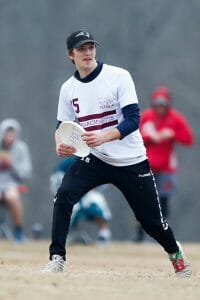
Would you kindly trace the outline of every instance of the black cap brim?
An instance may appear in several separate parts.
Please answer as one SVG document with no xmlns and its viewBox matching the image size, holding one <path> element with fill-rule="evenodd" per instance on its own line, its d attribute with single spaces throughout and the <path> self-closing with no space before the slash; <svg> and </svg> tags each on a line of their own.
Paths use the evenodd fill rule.
<svg viewBox="0 0 200 300">
<path fill-rule="evenodd" d="M 88 43 L 94 43 L 96 45 L 100 44 L 96 41 L 91 39 L 87 39 L 89 40 L 83 40 L 75 44 L 73 48 L 79 48 L 85 44 Z"/>
</svg>

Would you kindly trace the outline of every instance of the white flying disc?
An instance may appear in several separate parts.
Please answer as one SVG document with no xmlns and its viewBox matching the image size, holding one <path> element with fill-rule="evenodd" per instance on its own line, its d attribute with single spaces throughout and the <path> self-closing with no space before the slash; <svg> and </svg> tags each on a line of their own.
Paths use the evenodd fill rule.
<svg viewBox="0 0 200 300">
<path fill-rule="evenodd" d="M 80 125 L 74 122 L 69 121 L 65 121 L 63 122 L 62 122 L 58 129 L 58 134 L 62 142 L 63 143 L 69 146 L 72 146 L 76 148 L 76 152 L 73 154 L 80 157 L 84 157 L 90 154 L 90 149 L 87 145 L 85 141 L 83 139 L 82 135 L 85 131 Z"/>
</svg>

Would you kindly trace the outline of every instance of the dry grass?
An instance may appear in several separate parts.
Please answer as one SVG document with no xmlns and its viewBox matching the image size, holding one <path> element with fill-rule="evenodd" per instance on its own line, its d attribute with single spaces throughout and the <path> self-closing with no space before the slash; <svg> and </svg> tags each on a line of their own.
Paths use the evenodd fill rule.
<svg viewBox="0 0 200 300">
<path fill-rule="evenodd" d="M 48 242 L 30 242 L 23 246 L 18 246 L 8 243 L 0 241 L 1 256 L 0 257 L 0 300 L 21 300 L 25 299 L 30 300 L 34 299 L 41 300 L 59 299 L 88 300 L 92 299 L 97 300 L 101 299 L 106 300 L 146 299 L 144 300 L 152 299 L 161 300 L 166 299 L 175 300 L 200 299 L 200 245 L 196 244 L 186 244 L 184 248 L 193 266 L 193 276 L 189 279 L 179 279 L 175 277 L 171 266 L 166 255 L 159 246 L 152 244 L 137 245 L 128 243 L 122 244 L 117 243 L 107 246 L 74 246 L 69 248 L 69 257 L 68 264 L 63 274 L 41 274 L 40 269 L 42 269 L 47 261 L 47 254 Z"/>
</svg>

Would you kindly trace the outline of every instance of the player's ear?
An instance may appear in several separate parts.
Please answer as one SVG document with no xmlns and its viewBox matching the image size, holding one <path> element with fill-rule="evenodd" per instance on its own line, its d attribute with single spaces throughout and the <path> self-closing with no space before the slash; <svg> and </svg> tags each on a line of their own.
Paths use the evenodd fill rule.
<svg viewBox="0 0 200 300">
<path fill-rule="evenodd" d="M 69 50 L 67 53 L 68 57 L 72 60 L 74 59 L 74 56 L 73 49 Z"/>
<path fill-rule="evenodd" d="M 69 50 L 69 52 L 68 50 L 67 55 L 72 62 L 74 64 L 75 64 L 74 60 L 74 56 L 73 49 Z"/>
</svg>

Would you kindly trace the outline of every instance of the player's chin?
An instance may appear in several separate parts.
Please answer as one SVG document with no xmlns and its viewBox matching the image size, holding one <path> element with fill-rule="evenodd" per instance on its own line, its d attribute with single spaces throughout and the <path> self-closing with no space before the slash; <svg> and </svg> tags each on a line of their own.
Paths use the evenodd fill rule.
<svg viewBox="0 0 200 300">
<path fill-rule="evenodd" d="M 85 67 L 91 67 L 94 63 L 94 61 L 92 60 L 86 60 L 83 62 Z"/>
</svg>

